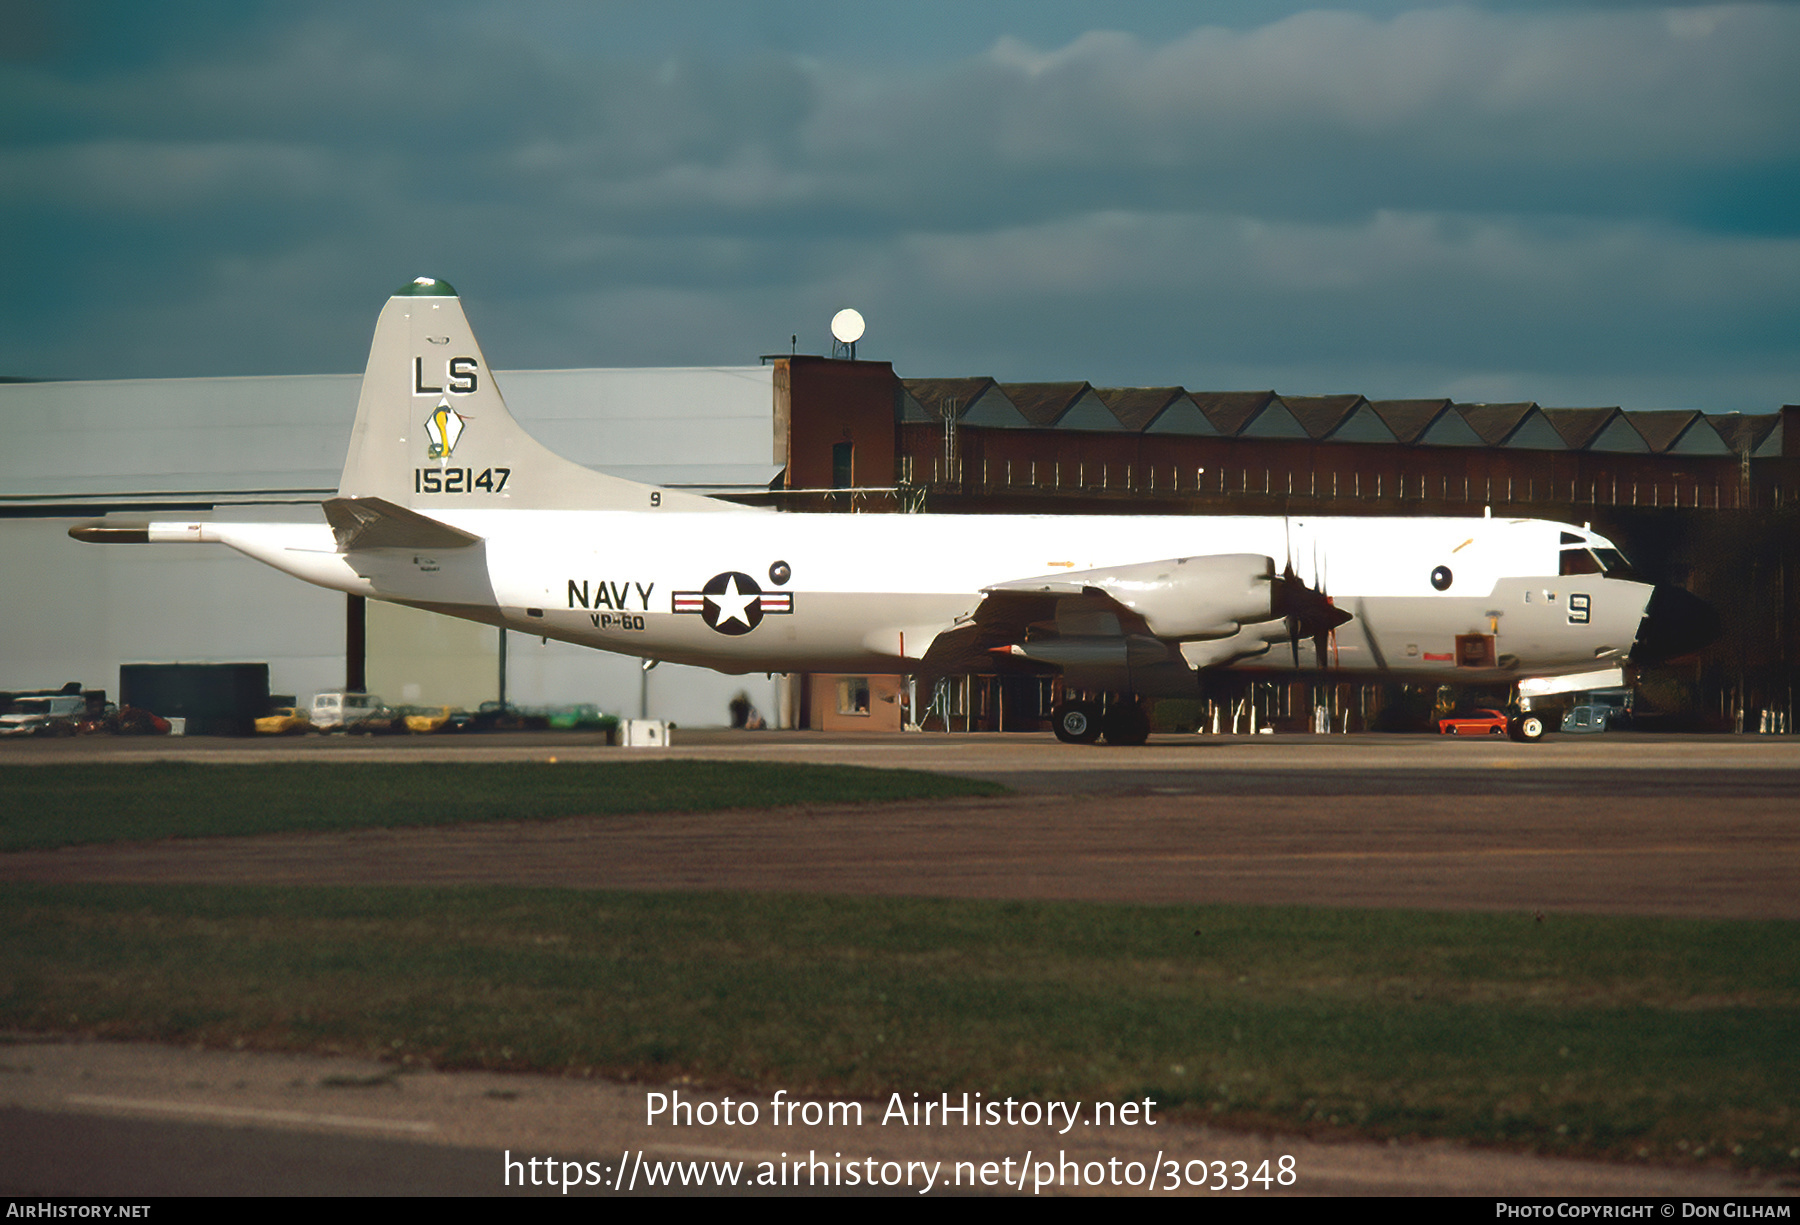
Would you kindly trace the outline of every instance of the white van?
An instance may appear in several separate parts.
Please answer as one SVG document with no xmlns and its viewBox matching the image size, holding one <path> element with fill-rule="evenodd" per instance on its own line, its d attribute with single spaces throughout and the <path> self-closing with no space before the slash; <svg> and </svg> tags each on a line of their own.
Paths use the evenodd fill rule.
<svg viewBox="0 0 1800 1225">
<path fill-rule="evenodd" d="M 320 732 L 345 731 L 357 724 L 380 717 L 390 717 L 380 696 L 364 693 L 339 691 L 318 694 L 314 697 L 310 713 L 311 722 Z"/>
</svg>

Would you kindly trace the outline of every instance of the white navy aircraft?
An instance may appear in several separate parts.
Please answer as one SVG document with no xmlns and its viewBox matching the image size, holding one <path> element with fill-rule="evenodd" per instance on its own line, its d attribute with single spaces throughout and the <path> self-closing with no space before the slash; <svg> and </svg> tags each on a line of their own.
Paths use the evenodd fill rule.
<svg viewBox="0 0 1800 1225">
<path fill-rule="evenodd" d="M 1133 517 L 777 513 L 600 474 L 550 453 L 512 419 L 452 287 L 421 277 L 390 298 L 377 323 L 338 496 L 324 502 L 325 523 L 289 524 L 197 520 L 79 524 L 70 535 L 93 542 L 216 542 L 320 586 L 642 658 L 741 672 L 948 675 L 966 673 L 1061 675 L 1070 698 L 1053 715 L 1057 735 L 1069 742 L 1143 743 L 1149 727 L 1139 697 L 1196 695 L 1205 669 L 1322 669 L 1351 676 L 1496 684 L 1593 674 L 1680 653 L 1704 637 L 1707 609 L 1687 593 L 1623 578 L 1620 552 L 1593 532 L 1552 522 L 1487 518 Z M 1514 735 L 1536 739 L 1542 720 L 1516 720 Z"/>
</svg>

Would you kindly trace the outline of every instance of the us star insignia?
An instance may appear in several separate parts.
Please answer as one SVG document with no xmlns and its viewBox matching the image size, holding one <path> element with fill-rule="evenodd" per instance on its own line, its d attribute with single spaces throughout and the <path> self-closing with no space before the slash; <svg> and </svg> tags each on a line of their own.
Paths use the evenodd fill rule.
<svg viewBox="0 0 1800 1225">
<path fill-rule="evenodd" d="M 753 578 L 741 572 L 731 571 L 715 575 L 698 591 L 675 591 L 672 596 L 672 612 L 680 614 L 699 614 L 707 626 L 718 632 L 734 636 L 749 633 L 759 625 L 766 614 L 790 614 L 793 610 L 792 594 L 787 592 L 764 592 Z"/>
</svg>

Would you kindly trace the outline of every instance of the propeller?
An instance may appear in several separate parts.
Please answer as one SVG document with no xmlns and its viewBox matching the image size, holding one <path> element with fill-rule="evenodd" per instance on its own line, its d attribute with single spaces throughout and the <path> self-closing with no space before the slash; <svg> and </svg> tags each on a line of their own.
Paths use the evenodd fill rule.
<svg viewBox="0 0 1800 1225">
<path fill-rule="evenodd" d="M 1314 642 L 1318 667 L 1323 671 L 1327 666 L 1326 660 L 1327 644 L 1330 649 L 1330 665 L 1335 666 L 1338 662 L 1338 654 L 1336 634 L 1338 627 L 1334 625 L 1325 634 L 1315 635 Z M 1318 579 L 1319 591 L 1328 603 L 1332 603 L 1328 590 L 1327 560 L 1319 558 L 1317 537 L 1314 541 L 1314 572 Z M 1352 619 L 1351 614 L 1343 613 L 1344 621 Z"/>
<path fill-rule="evenodd" d="M 1275 614 L 1283 619 L 1288 633 L 1295 668 L 1299 668 L 1299 644 L 1302 638 L 1311 638 L 1315 648 L 1316 666 L 1323 671 L 1328 665 L 1328 647 L 1334 640 L 1337 627 L 1353 619 L 1351 614 L 1335 607 L 1324 590 L 1311 588 L 1299 579 L 1293 567 L 1291 549 L 1281 577 L 1275 580 L 1272 603 Z"/>
</svg>

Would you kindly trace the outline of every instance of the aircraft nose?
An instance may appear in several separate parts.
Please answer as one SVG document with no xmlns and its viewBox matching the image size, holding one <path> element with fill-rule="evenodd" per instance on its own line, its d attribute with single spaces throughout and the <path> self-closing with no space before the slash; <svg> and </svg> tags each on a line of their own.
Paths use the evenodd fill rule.
<svg viewBox="0 0 1800 1225">
<path fill-rule="evenodd" d="M 1668 585 L 1657 585 L 1654 589 L 1639 627 L 1635 644 L 1629 654 L 1633 663 L 1656 665 L 1698 650 L 1715 640 L 1721 634 L 1718 612 L 1709 604 L 1684 589 Z"/>
</svg>

